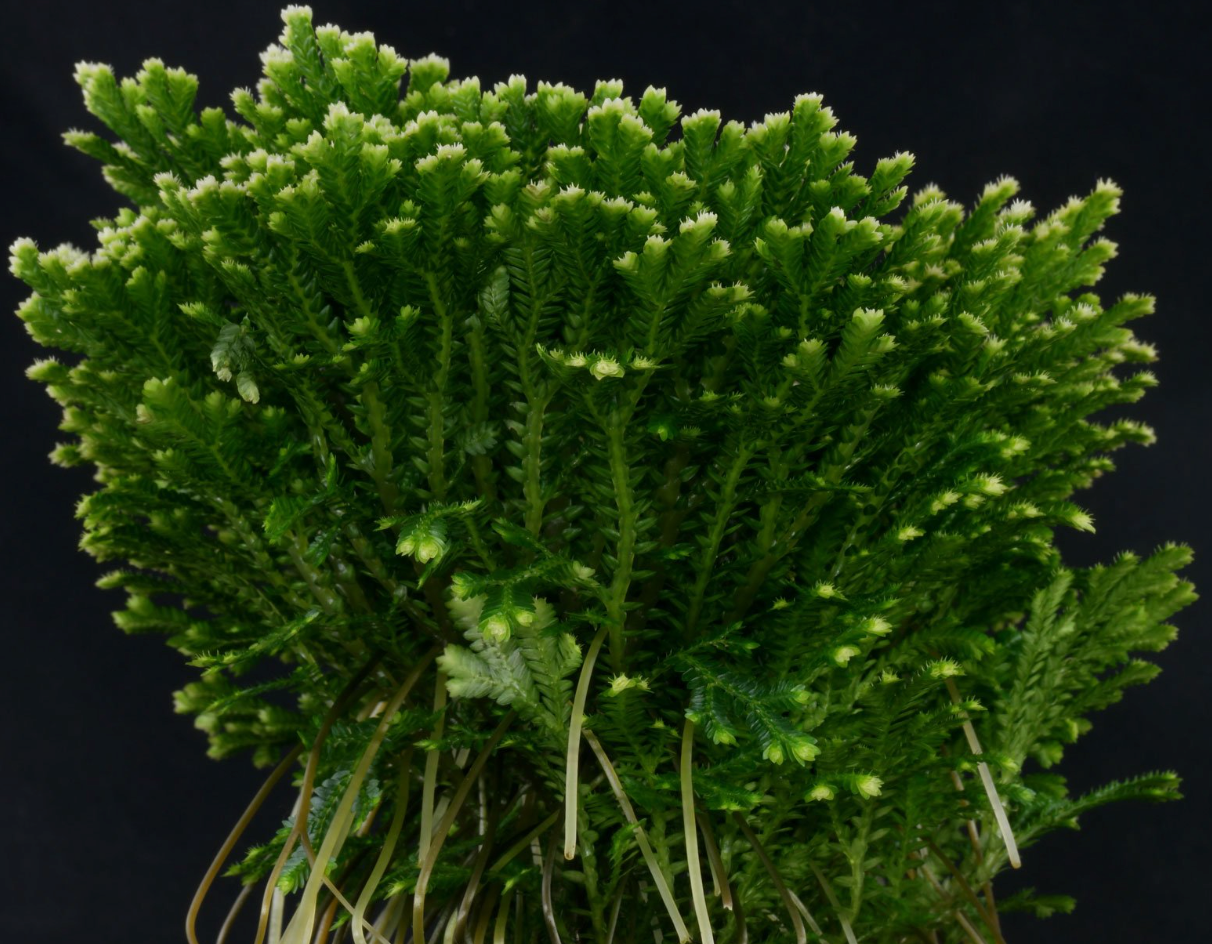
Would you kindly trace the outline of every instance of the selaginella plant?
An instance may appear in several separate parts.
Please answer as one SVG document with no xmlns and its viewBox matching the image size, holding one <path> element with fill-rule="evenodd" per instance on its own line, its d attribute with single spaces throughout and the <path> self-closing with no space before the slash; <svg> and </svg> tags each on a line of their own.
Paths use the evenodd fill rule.
<svg viewBox="0 0 1212 944">
<path fill-rule="evenodd" d="M 11 269 L 34 290 L 18 313 L 37 342 L 68 352 L 29 371 L 65 409 L 57 464 L 94 466 L 99 487 L 79 504 L 89 554 L 126 564 L 100 581 L 129 595 L 115 621 L 127 632 L 163 631 L 202 673 L 177 696 L 220 758 L 245 751 L 274 771 L 209 870 L 186 919 L 191 943 L 202 898 L 225 866 L 251 888 L 259 942 L 806 942 L 1003 942 L 998 909 L 1057 910 L 1069 900 L 1020 894 L 996 903 L 991 880 L 1040 836 L 1111 800 L 1176 798 L 1177 777 L 1156 772 L 1074 798 L 1052 768 L 1097 710 L 1158 671 L 1133 654 L 1160 650 L 1175 634 L 1165 620 L 1195 596 L 1175 574 L 1191 556 L 1176 544 L 1085 570 L 1062 564 L 1054 529 L 1092 527 L 1070 496 L 1112 468 L 1110 451 L 1154 438 L 1139 421 L 1090 418 L 1151 388 L 1153 351 L 1124 325 L 1152 310 L 1152 299 L 1130 294 L 1109 305 L 1089 291 L 1115 247 L 1098 234 L 1120 197 L 1108 181 L 1039 220 L 1009 178 L 990 185 L 969 211 L 927 186 L 903 205 L 912 157 L 901 153 L 857 174 L 849 136 L 815 94 L 748 127 L 707 110 L 684 116 L 659 88 L 632 99 L 612 80 L 584 94 L 561 84 L 451 80 L 443 58 L 403 59 L 367 34 L 313 27 L 308 8 L 290 7 L 256 90 L 233 93 L 236 116 L 195 107 L 195 77 L 151 59 L 133 79 L 89 63 L 76 72 L 88 109 L 116 135 L 67 134 L 132 205 L 97 223 L 99 249 L 14 244 Z M 227 863 L 259 806 L 284 825 Z"/>
</svg>

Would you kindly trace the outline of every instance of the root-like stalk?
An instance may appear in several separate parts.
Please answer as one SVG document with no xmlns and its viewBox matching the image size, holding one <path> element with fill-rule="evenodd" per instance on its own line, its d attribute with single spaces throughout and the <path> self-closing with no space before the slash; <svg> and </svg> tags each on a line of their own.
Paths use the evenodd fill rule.
<svg viewBox="0 0 1212 944">
<path fill-rule="evenodd" d="M 553 833 L 548 844 L 548 849 L 545 856 L 541 876 L 541 908 L 545 926 L 552 944 L 562 944 L 555 918 L 551 892 L 551 888 L 557 847 L 556 842 L 557 835 Z"/>
<path fill-rule="evenodd" d="M 306 944 L 314 929 L 316 901 L 324 880 L 328 864 L 340 851 L 348 834 L 354 803 L 390 726 L 402 703 L 436 654 L 436 647 L 414 667 L 382 713 L 379 723 L 350 778 L 313 864 L 308 881 L 303 890 L 301 900 L 283 936 L 283 944 Z"/>
<path fill-rule="evenodd" d="M 196 922 L 202 904 L 210 888 L 230 853 L 253 818 L 273 789 L 291 767 L 302 751 L 301 746 L 293 749 L 286 755 L 265 781 L 229 834 L 227 838 L 216 855 L 198 887 L 186 916 L 185 926 L 186 934 L 189 944 L 199 944 L 196 932 Z"/>
<path fill-rule="evenodd" d="M 773 862 L 769 857 L 759 839 L 739 812 L 734 812 L 733 817 L 765 868 L 781 899 L 791 919 L 797 944 L 806 944 L 807 938 L 801 913 L 811 922 L 814 932 L 819 936 L 820 930 L 812 920 L 806 909 L 790 892 Z"/>
<path fill-rule="evenodd" d="M 847 917 L 828 879 L 815 863 L 809 863 L 827 898 L 836 913 L 848 944 L 858 944 L 855 935 Z"/>
<path fill-rule="evenodd" d="M 709 818 L 703 811 L 699 810 L 695 814 L 701 832 L 713 880 L 713 894 L 721 898 L 722 907 L 730 912 L 733 908 L 733 901 L 730 884 L 728 880 L 710 822 Z"/>
<path fill-rule="evenodd" d="M 383 847 L 360 894 L 352 914 L 352 933 L 357 944 L 367 944 L 362 927 L 364 913 L 390 861 L 403 825 L 407 805 L 412 767 L 413 748 L 409 746 L 400 759 L 400 774 L 395 809 Z"/>
<path fill-rule="evenodd" d="M 1021 867 L 1021 860 L 1014 835 L 1006 813 L 986 762 L 978 760 L 978 771 L 1005 846 L 1008 860 L 1011 866 L 1016 869 Z M 968 745 L 974 756 L 979 758 L 983 752 L 974 728 L 970 721 L 964 720 L 963 729 Z M 948 678 L 945 683 L 953 703 L 959 704 L 960 700 L 959 692 L 953 680 Z"/>
<path fill-rule="evenodd" d="M 597 757 L 627 821 L 634 827 L 634 836 L 676 930 L 680 944 L 685 944 L 691 939 L 688 929 L 679 912 L 675 900 L 646 835 L 624 790 L 616 770 L 592 731 L 585 731 L 584 736 Z"/>
<path fill-rule="evenodd" d="M 698 830 L 696 822 L 692 773 L 694 722 L 687 718 L 683 726 L 680 765 L 680 779 L 685 847 L 688 873 L 698 929 L 702 944 L 714 944 L 714 936 L 712 931 L 702 878 L 702 869 L 698 849 Z"/>
<path fill-rule="evenodd" d="M 427 752 L 422 789 L 422 800 L 418 854 L 418 862 L 423 862 L 427 856 L 432 836 L 437 772 L 440 758 L 438 749 Z M 445 709 L 447 696 L 445 675 L 439 670 L 437 674 L 433 706 L 438 715 L 430 740 L 439 741 L 444 731 Z"/>
<path fill-rule="evenodd" d="M 570 720 L 566 761 L 564 858 L 569 861 L 575 857 L 577 830 L 578 779 L 580 744 L 585 708 L 594 665 L 607 634 L 608 626 L 602 626 L 594 637 L 586 654 L 578 680 Z"/>
<path fill-rule="evenodd" d="M 426 891 L 430 877 L 445 839 L 472 787 L 482 772 L 490 756 L 517 714 L 511 711 L 497 727 L 461 781 L 442 819 L 434 833 L 425 858 L 421 863 L 413 901 L 413 942 L 424 941 L 424 910 Z"/>
</svg>

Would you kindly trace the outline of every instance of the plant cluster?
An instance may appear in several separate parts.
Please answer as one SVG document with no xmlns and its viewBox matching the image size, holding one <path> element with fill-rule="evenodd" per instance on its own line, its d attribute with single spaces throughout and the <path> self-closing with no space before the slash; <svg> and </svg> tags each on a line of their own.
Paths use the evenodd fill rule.
<svg viewBox="0 0 1212 944">
<path fill-rule="evenodd" d="M 192 942 L 199 905 L 259 805 L 280 806 L 283 826 L 228 869 L 257 890 L 258 942 L 714 942 L 1002 942 L 999 907 L 1051 912 L 1069 901 L 1026 894 L 996 903 L 991 880 L 1037 838 L 1109 800 L 1175 798 L 1174 774 L 1150 774 L 1074 798 L 1052 768 L 1096 711 L 1157 671 L 1139 658 L 1173 639 L 1167 619 L 1195 596 L 1176 573 L 1191 557 L 1177 544 L 1088 569 L 1064 566 L 1053 542 L 1055 528 L 1093 529 L 1070 495 L 1113 468 L 1109 452 L 1154 437 L 1139 421 L 1092 417 L 1153 387 L 1154 350 L 1125 327 L 1154 304 L 1133 294 L 1107 304 L 1091 292 L 1115 246 L 1098 234 L 1120 199 L 1111 182 L 1041 218 L 1003 177 L 966 210 L 929 185 L 906 201 L 910 154 L 879 160 L 864 177 L 849 158 L 855 143 L 815 94 L 749 127 L 706 110 L 685 116 L 660 88 L 627 98 L 619 81 L 600 81 L 591 93 L 514 76 L 486 91 L 433 56 L 408 61 L 367 34 L 313 27 L 307 7 L 289 7 L 257 88 L 233 93 L 234 114 L 195 107 L 196 78 L 152 58 L 133 79 L 89 63 L 76 72 L 88 109 L 115 134 L 68 133 L 131 205 L 97 222 L 97 250 L 14 244 L 11 270 L 34 290 L 18 313 L 38 343 L 68 352 L 29 371 L 65 409 L 57 464 L 94 466 L 98 488 L 79 503 L 85 551 L 123 565 L 100 581 L 128 595 L 115 620 L 127 632 L 161 631 L 202 673 L 176 697 L 220 758 L 250 749 L 257 765 L 279 764 L 211 868 L 186 922 Z M 272 789 L 291 773 L 294 807 Z"/>
</svg>

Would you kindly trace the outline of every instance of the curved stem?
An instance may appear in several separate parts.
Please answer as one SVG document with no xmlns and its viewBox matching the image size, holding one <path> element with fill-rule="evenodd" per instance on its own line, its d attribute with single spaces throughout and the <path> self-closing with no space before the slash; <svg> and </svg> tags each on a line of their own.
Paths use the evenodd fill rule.
<svg viewBox="0 0 1212 944">
<path fill-rule="evenodd" d="M 422 789 L 422 799 L 420 829 L 418 848 L 418 862 L 423 862 L 427 856 L 433 829 L 434 805 L 438 764 L 440 759 L 438 749 L 427 752 Z M 445 674 L 439 669 L 436 677 L 434 701 L 434 711 L 439 714 L 429 740 L 436 741 L 441 739 L 444 729 L 446 697 L 447 698 Z"/>
<path fill-rule="evenodd" d="M 695 813 L 702 836 L 715 886 L 714 893 L 721 898 L 721 905 L 726 910 L 733 910 L 733 898 L 730 885 L 708 816 L 700 810 Z"/>
<path fill-rule="evenodd" d="M 555 918 L 552 903 L 551 888 L 557 845 L 557 836 L 554 832 L 549 840 L 547 852 L 544 858 L 541 881 L 541 909 L 545 925 L 552 944 L 562 944 Z"/>
<path fill-rule="evenodd" d="M 577 830 L 578 782 L 580 743 L 586 702 L 594 665 L 607 634 L 608 626 L 602 626 L 593 638 L 581 669 L 571 713 L 566 758 L 564 856 L 567 861 L 575 857 Z"/>
<path fill-rule="evenodd" d="M 328 863 L 339 853 L 347 837 L 353 806 L 371 765 L 381 746 L 391 722 L 404 700 L 437 653 L 437 646 L 416 664 L 384 710 L 378 725 L 350 778 L 321 845 L 300 902 L 283 937 L 284 944 L 306 944 L 314 928 L 316 900 L 322 885 Z"/>
<path fill-rule="evenodd" d="M 1010 865 L 1016 869 L 1021 868 L 1021 861 L 1015 837 L 987 764 L 984 760 L 978 760 L 978 772 L 1004 843 Z M 969 720 L 964 720 L 963 730 L 971 752 L 979 759 L 982 754 L 982 749 L 974 728 Z M 960 704 L 960 699 L 958 689 L 953 680 L 948 678 L 945 683 L 953 703 Z"/>
<path fill-rule="evenodd" d="M 853 930 L 831 885 L 824 873 L 814 863 L 810 863 L 811 868 L 818 880 L 830 904 L 834 909 L 837 915 L 848 944 L 858 944 Z"/>
<path fill-rule="evenodd" d="M 231 831 L 216 855 L 198 887 L 187 913 L 185 923 L 186 936 L 190 944 L 199 944 L 196 932 L 197 917 L 203 902 L 210 888 L 231 851 L 274 787 L 287 772 L 302 751 L 302 746 L 296 746 L 282 759 L 263 784 Z"/>
<path fill-rule="evenodd" d="M 225 944 L 236 918 L 252 891 L 254 885 L 250 884 L 244 887 L 233 903 L 216 939 L 216 944 Z"/>
<path fill-rule="evenodd" d="M 516 712 L 511 711 L 497 727 L 461 781 L 449 805 L 430 842 L 427 855 L 421 864 L 413 899 L 413 940 L 419 942 L 425 939 L 424 928 L 424 910 L 426 891 L 430 877 L 445 839 L 472 787 L 481 773 L 489 757 L 516 716 Z"/>
<path fill-rule="evenodd" d="M 807 937 L 802 919 L 794 901 L 782 878 L 757 837 L 739 812 L 734 812 L 733 816 L 739 827 L 752 846 L 766 870 L 777 890 L 791 919 L 797 944 L 807 944 Z M 820 934 L 819 928 L 813 927 L 814 933 Z"/>
<path fill-rule="evenodd" d="M 692 774 L 692 761 L 694 722 L 687 717 L 683 726 L 680 766 L 680 780 L 684 834 L 688 874 L 697 923 L 702 944 L 714 944 L 714 936 L 711 927 L 702 878 L 702 869 L 698 849 L 698 832 L 695 814 Z"/>
<path fill-rule="evenodd" d="M 473 865 L 473 869 L 462 899 L 456 911 L 453 923 L 453 933 L 455 937 L 463 936 L 466 940 L 467 927 L 493 845 L 498 819 L 498 809 L 495 804 L 481 827 L 482 840 Z M 485 797 L 484 780 L 480 779 L 481 800 Z"/>
<path fill-rule="evenodd" d="M 311 799 L 323 744 L 339 716 L 358 696 L 359 688 L 377 665 L 381 658 L 377 657 L 368 662 L 349 682 L 325 715 L 309 753 L 308 760 L 300 793 L 299 809 L 295 818 L 295 832 L 301 839 L 310 862 L 314 864 L 315 854 L 311 846 L 307 828 Z"/>
<path fill-rule="evenodd" d="M 510 908 L 514 894 L 514 887 L 509 887 L 503 895 L 494 925 L 493 938 L 493 944 L 505 944 L 505 935 Z"/>
<path fill-rule="evenodd" d="M 680 944 L 685 944 L 691 940 L 690 933 L 678 910 L 675 900 L 649 842 L 646 833 L 640 823 L 619 779 L 617 772 L 592 731 L 585 731 L 584 735 L 598 759 L 627 821 L 633 826 L 637 843 L 677 932 Z"/>
<path fill-rule="evenodd" d="M 397 792 L 395 809 L 384 844 L 352 912 L 352 933 L 357 944 L 367 944 L 362 926 L 363 915 L 390 861 L 402 828 L 407 806 L 413 749 L 410 745 L 401 757 L 399 782 Z"/>
</svg>

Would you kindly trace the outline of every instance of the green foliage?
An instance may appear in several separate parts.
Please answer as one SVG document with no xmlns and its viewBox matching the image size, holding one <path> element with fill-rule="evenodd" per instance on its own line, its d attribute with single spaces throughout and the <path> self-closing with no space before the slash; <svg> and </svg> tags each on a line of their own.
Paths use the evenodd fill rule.
<svg viewBox="0 0 1212 944">
<path fill-rule="evenodd" d="M 161 631 L 203 674 L 176 701 L 206 732 L 215 758 L 247 750 L 264 766 L 301 743 L 296 810 L 232 872 L 278 889 L 292 915 L 279 940 L 299 944 L 344 923 L 410 939 L 640 941 L 653 933 L 729 941 L 1001 939 L 987 886 L 1022 846 L 1107 801 L 1176 797 L 1177 778 L 1156 773 L 1073 799 L 1051 768 L 1099 710 L 1158 671 L 1142 658 L 1174 638 L 1167 620 L 1195 596 L 1178 576 L 1191 554 L 1175 544 L 1088 570 L 1065 567 L 1053 542 L 1056 528 L 1093 529 L 1071 495 L 1113 468 L 1110 452 L 1154 438 L 1147 426 L 1106 413 L 1151 388 L 1154 351 L 1125 325 L 1152 311 L 1152 299 L 1130 295 L 1108 304 L 1091 292 L 1115 246 L 1099 234 L 1120 198 L 1109 181 L 1038 220 L 1009 178 L 992 183 L 969 210 L 929 186 L 908 199 L 909 154 L 882 160 L 864 177 L 849 156 L 855 143 L 816 94 L 747 127 L 706 110 L 685 117 L 662 89 L 627 98 L 616 81 L 584 94 L 559 84 L 452 80 L 442 58 L 405 59 L 366 35 L 312 27 L 309 9 L 292 6 L 256 89 L 233 93 L 234 113 L 194 108 L 195 78 L 154 60 L 122 81 L 101 64 L 78 67 L 87 108 L 116 136 L 71 131 L 68 143 L 102 162 L 105 177 L 131 205 L 100 221 L 95 251 L 14 244 L 11 270 L 34 290 L 18 313 L 37 342 L 67 352 L 29 370 L 65 410 L 55 463 L 94 467 L 98 488 L 79 503 L 87 552 L 125 565 L 101 581 L 129 594 L 115 621 L 126 632 Z M 1072 901 L 1024 893 L 1007 904 L 1045 916 Z M 556 854 L 563 816 L 570 859 Z"/>
</svg>

